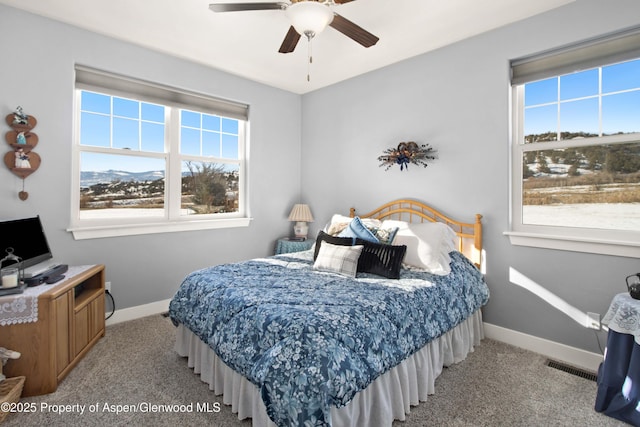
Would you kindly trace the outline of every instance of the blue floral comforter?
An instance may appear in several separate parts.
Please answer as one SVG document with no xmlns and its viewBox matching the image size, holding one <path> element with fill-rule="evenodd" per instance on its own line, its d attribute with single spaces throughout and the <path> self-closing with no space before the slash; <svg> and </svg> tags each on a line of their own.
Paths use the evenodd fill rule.
<svg viewBox="0 0 640 427">
<path fill-rule="evenodd" d="M 451 252 L 451 273 L 447 276 L 439 276 L 412 269 L 403 269 L 399 281 L 359 273 L 357 279 L 313 270 L 312 251 L 298 253 L 217 266 L 193 272 L 186 277 L 170 304 L 170 316 L 175 324 L 183 324 L 210 346 L 223 361 L 258 387 L 270 418 L 279 426 L 330 425 L 330 405 L 342 407 L 374 380 L 431 341 L 459 324 L 488 301 L 489 291 L 479 271 L 459 252 Z"/>
</svg>

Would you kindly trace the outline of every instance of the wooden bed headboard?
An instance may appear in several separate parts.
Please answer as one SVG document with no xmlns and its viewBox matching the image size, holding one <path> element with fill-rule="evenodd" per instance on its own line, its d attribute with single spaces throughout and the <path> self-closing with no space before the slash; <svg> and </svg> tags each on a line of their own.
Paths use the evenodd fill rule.
<svg viewBox="0 0 640 427">
<path fill-rule="evenodd" d="M 411 223 L 418 223 L 427 221 L 434 222 L 441 222 L 450 226 L 455 232 L 458 237 L 458 250 L 462 253 L 480 269 L 482 261 L 482 225 L 481 221 L 482 215 L 476 214 L 474 223 L 467 223 L 451 219 L 443 214 L 421 202 L 408 199 L 400 199 L 387 203 L 365 214 L 357 214 L 360 218 L 373 218 L 381 220 L 390 219 L 405 221 Z M 356 217 L 356 209 L 352 207 L 350 210 L 350 217 Z"/>
</svg>

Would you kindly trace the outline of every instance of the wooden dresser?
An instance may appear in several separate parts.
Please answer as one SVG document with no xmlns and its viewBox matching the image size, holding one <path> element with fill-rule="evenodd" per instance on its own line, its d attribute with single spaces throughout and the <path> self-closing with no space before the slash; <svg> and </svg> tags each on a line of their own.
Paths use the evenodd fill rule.
<svg viewBox="0 0 640 427">
<path fill-rule="evenodd" d="M 47 394 L 55 391 L 59 383 L 73 368 L 105 333 L 105 274 L 104 265 L 93 265 L 89 266 L 70 267 L 64 280 L 53 285 L 42 284 L 49 288 L 37 297 L 37 321 L 0 326 L 0 346 L 20 352 L 22 357 L 10 361 L 4 366 L 4 373 L 7 377 L 22 376 L 26 377 L 22 396 L 29 396 Z"/>
</svg>

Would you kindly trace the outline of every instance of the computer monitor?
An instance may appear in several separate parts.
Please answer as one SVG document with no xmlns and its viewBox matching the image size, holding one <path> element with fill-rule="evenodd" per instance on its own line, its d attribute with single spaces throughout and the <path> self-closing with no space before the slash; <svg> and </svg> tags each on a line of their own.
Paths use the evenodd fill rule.
<svg viewBox="0 0 640 427">
<path fill-rule="evenodd" d="M 4 221 L 0 221 L 0 259 L 6 258 L 7 254 L 6 249 L 12 247 L 14 255 L 21 258 L 23 263 L 23 269 L 35 265 L 52 258 L 53 256 L 47 241 L 39 216 L 36 217 Z"/>
</svg>

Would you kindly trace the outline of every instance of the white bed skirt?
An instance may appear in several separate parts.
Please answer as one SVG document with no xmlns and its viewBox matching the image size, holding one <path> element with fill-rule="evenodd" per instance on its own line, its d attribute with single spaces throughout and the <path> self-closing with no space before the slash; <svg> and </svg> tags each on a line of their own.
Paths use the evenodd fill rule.
<svg viewBox="0 0 640 427">
<path fill-rule="evenodd" d="M 398 365 L 378 378 L 365 389 L 359 392 L 345 407 L 339 408 L 331 407 L 331 419 L 333 427 L 371 425 L 382 426 L 390 426 L 394 419 L 404 421 L 405 415 L 410 413 L 410 406 L 414 406 L 435 392 L 435 381 L 444 367 L 463 361 L 484 336 L 481 310 L 477 310 L 472 316 L 452 330 L 430 343 Z M 257 387 L 221 361 L 213 351 L 185 326 L 178 325 L 175 349 L 180 356 L 188 357 L 188 366 L 194 370 L 216 395 L 222 395 L 224 404 L 231 405 L 232 411 L 238 414 L 238 419 L 252 418 L 252 426 L 276 426 L 269 418 Z"/>
</svg>

